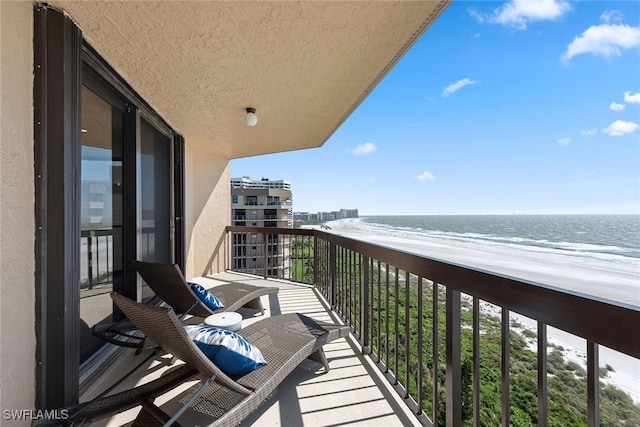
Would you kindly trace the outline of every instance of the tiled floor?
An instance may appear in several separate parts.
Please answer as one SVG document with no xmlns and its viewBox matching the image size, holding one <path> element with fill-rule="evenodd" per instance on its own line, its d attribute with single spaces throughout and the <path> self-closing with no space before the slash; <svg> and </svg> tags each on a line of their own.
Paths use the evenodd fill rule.
<svg viewBox="0 0 640 427">
<path fill-rule="evenodd" d="M 351 338 L 334 341 L 324 347 L 331 369 L 329 373 L 323 374 L 322 365 L 308 360 L 302 363 L 279 387 L 277 392 L 243 422 L 241 426 L 284 426 L 288 427 L 303 426 L 395 426 L 418 425 L 417 420 L 409 411 L 367 358 L 360 355 L 357 343 Z M 280 288 L 278 295 L 266 296 L 262 300 L 267 316 L 295 312 L 303 313 L 318 320 L 331 322 L 336 321 L 325 307 L 312 288 L 287 282 L 269 280 L 233 273 L 221 273 L 214 277 L 193 279 L 208 288 L 226 282 L 240 281 L 262 286 L 276 286 Z M 142 370 L 128 381 L 121 387 L 131 387 L 159 376 L 167 367 L 148 364 L 149 370 Z M 175 397 L 194 383 L 192 382 L 156 400 L 167 413 L 174 413 L 179 406 Z M 127 426 L 134 419 L 139 409 L 132 409 L 94 425 L 113 426 Z M 185 426 L 204 426 L 209 424 L 207 417 L 190 409 L 178 421 Z M 133 357 L 130 353 L 113 367 L 113 377 L 117 376 L 126 367 L 132 365 Z M 262 318 L 257 311 L 242 308 L 244 326 Z"/>
</svg>

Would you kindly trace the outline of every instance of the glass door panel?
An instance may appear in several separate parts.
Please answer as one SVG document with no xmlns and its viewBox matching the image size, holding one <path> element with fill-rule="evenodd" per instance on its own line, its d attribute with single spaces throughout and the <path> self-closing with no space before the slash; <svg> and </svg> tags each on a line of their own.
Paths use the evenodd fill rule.
<svg viewBox="0 0 640 427">
<path fill-rule="evenodd" d="M 82 92 L 81 154 L 81 174 L 80 193 L 81 215 L 80 270 L 80 358 L 81 364 L 104 343 L 91 335 L 91 328 L 98 323 L 111 323 L 113 311 L 109 292 L 121 289 L 123 277 L 123 218 L 123 112 L 106 101 L 83 85 Z"/>
<path fill-rule="evenodd" d="M 171 139 L 157 130 L 145 120 L 140 119 L 140 199 L 139 215 L 140 219 L 139 252 L 139 260 L 162 263 L 170 263 L 174 261 L 173 253 L 172 234 L 173 226 L 172 217 L 171 154 Z M 154 295 L 143 282 L 141 293 L 144 302 Z"/>
</svg>

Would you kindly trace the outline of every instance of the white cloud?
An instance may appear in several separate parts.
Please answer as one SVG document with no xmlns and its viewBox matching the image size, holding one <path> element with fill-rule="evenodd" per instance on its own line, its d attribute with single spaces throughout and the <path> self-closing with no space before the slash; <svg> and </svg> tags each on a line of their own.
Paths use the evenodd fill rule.
<svg viewBox="0 0 640 427">
<path fill-rule="evenodd" d="M 640 126 L 636 123 L 629 121 L 625 121 L 617 120 L 607 127 L 608 128 L 603 129 L 603 133 L 607 134 L 611 136 L 622 136 L 625 134 L 629 134 L 635 132 Z"/>
<path fill-rule="evenodd" d="M 528 22 L 547 20 L 555 20 L 559 18 L 571 9 L 570 2 L 563 0 L 511 0 L 502 6 L 494 10 L 492 16 L 485 16 L 474 10 L 469 10 L 470 15 L 477 19 L 481 23 L 488 22 L 516 28 L 522 30 L 526 30 Z"/>
<path fill-rule="evenodd" d="M 601 14 L 600 19 L 605 23 L 613 23 L 620 22 L 623 20 L 623 16 L 621 12 L 617 10 L 607 10 Z"/>
<path fill-rule="evenodd" d="M 358 146 L 355 149 L 348 151 L 352 154 L 357 155 L 355 156 L 366 155 L 372 153 L 376 151 L 377 151 L 377 147 L 372 143 L 371 142 L 367 142 Z"/>
<path fill-rule="evenodd" d="M 597 133 L 597 129 L 596 128 L 592 128 L 594 129 L 584 130 L 580 132 L 581 134 L 586 136 L 591 135 L 595 135 Z"/>
<path fill-rule="evenodd" d="M 636 103 L 640 104 L 640 93 L 637 93 L 633 94 L 629 91 L 625 91 L 627 92 L 624 92 L 624 101 L 628 103 Z"/>
<path fill-rule="evenodd" d="M 424 171 L 423 173 L 415 177 L 415 179 L 421 182 L 424 182 L 430 180 L 435 180 L 435 176 L 431 173 L 427 171 Z"/>
<path fill-rule="evenodd" d="M 562 138 L 557 141 L 559 145 L 570 145 L 568 144 L 572 141 L 571 140 L 570 138 Z"/>
<path fill-rule="evenodd" d="M 613 111 L 622 111 L 626 108 L 625 104 L 615 103 L 617 102 L 612 102 L 609 108 Z"/>
<path fill-rule="evenodd" d="M 464 78 L 460 80 L 447 86 L 443 91 L 442 96 L 446 97 L 454 93 L 464 87 L 469 85 L 473 85 L 478 83 L 478 81 L 470 79 L 471 78 Z"/>
<path fill-rule="evenodd" d="M 628 25 L 614 24 L 592 25 L 580 35 L 575 38 L 567 47 L 566 51 L 563 55 L 563 60 L 568 60 L 577 55 L 588 53 L 607 57 L 612 56 L 620 56 L 623 49 L 629 49 L 640 46 L 640 27 L 632 27 Z"/>
</svg>

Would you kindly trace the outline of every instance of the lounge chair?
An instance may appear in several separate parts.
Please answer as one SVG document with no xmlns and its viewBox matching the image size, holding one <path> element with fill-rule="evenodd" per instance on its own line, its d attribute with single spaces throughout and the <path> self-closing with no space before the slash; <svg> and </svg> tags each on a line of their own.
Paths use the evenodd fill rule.
<svg viewBox="0 0 640 427">
<path fill-rule="evenodd" d="M 173 366 L 160 378 L 128 390 L 82 403 L 65 409 L 68 419 L 61 421 L 65 425 L 85 425 L 126 410 L 142 406 L 132 426 L 180 425 L 176 421 L 189 407 L 208 416 L 207 425 L 218 426 L 230 426 L 238 424 L 265 401 L 275 391 L 277 386 L 307 357 L 323 364 L 325 373 L 330 369 L 322 348 L 324 344 L 348 335 L 349 327 L 318 322 L 301 314 L 285 314 L 265 318 L 244 328 L 238 333 L 259 349 L 268 364 L 245 375 L 233 379 L 225 374 L 205 356 L 187 335 L 181 322 L 171 308 L 154 306 L 138 303 L 114 292 L 111 296 L 115 303 L 130 319 L 137 328 L 156 342 L 164 350 L 185 363 Z M 199 378 L 201 382 L 176 397 L 183 406 L 171 417 L 153 403 L 155 399 L 184 383 Z M 44 426 L 59 425 L 61 420 L 43 420 L 34 421 L 33 426 Z"/>
<path fill-rule="evenodd" d="M 207 307 L 197 298 L 177 265 L 172 264 L 154 263 L 138 261 L 133 261 L 133 265 L 143 279 L 156 294 L 174 309 L 176 313 L 187 314 L 200 317 L 206 317 L 217 312 L 234 311 L 243 306 L 254 308 L 264 313 L 264 308 L 260 300 L 261 295 L 276 294 L 280 290 L 276 287 L 260 287 L 238 282 L 216 286 L 208 290 L 213 294 L 223 303 L 224 307 L 214 312 Z"/>
<path fill-rule="evenodd" d="M 133 265 L 143 279 L 156 295 L 170 306 L 182 317 L 189 315 L 200 318 L 204 318 L 212 314 L 227 311 L 235 311 L 243 306 L 259 310 L 264 316 L 264 308 L 260 299 L 262 295 L 278 294 L 279 288 L 255 286 L 239 282 L 234 282 L 213 287 L 209 291 L 221 301 L 224 307 L 214 311 L 211 310 L 198 299 L 177 265 L 165 263 L 154 263 L 138 261 L 133 261 Z M 131 322 L 123 321 L 110 324 L 93 326 L 92 335 L 116 345 L 140 349 L 145 347 L 146 343 L 145 338 L 133 333 L 134 328 Z"/>
<path fill-rule="evenodd" d="M 188 407 L 211 418 L 206 420 L 208 425 L 223 426 L 237 425 L 271 395 L 279 384 L 307 357 L 323 364 L 325 373 L 330 369 L 322 348 L 324 344 L 348 335 L 349 327 L 318 322 L 301 314 L 287 314 L 268 317 L 250 325 L 237 333 L 261 350 L 267 365 L 237 378 L 230 378 L 205 356 L 187 335 L 181 322 L 172 309 L 141 304 L 116 293 L 111 293 L 112 299 L 138 329 L 157 343 L 163 350 L 184 362 L 187 367 L 195 369 L 202 381 L 183 394 L 180 403 L 184 405 L 171 418 L 152 402 L 158 394 L 137 400 L 142 407 L 133 425 L 173 425 Z M 135 389 L 124 393 L 136 393 Z"/>
</svg>

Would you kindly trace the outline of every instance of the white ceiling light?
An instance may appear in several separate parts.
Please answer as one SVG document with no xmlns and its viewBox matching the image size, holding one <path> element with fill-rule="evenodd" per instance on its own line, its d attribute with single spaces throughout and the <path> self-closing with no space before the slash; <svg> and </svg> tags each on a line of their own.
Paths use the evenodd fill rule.
<svg viewBox="0 0 640 427">
<path fill-rule="evenodd" d="M 254 126 L 257 124 L 258 120 L 255 108 L 248 107 L 246 110 L 247 114 L 245 120 L 247 126 Z"/>
</svg>

